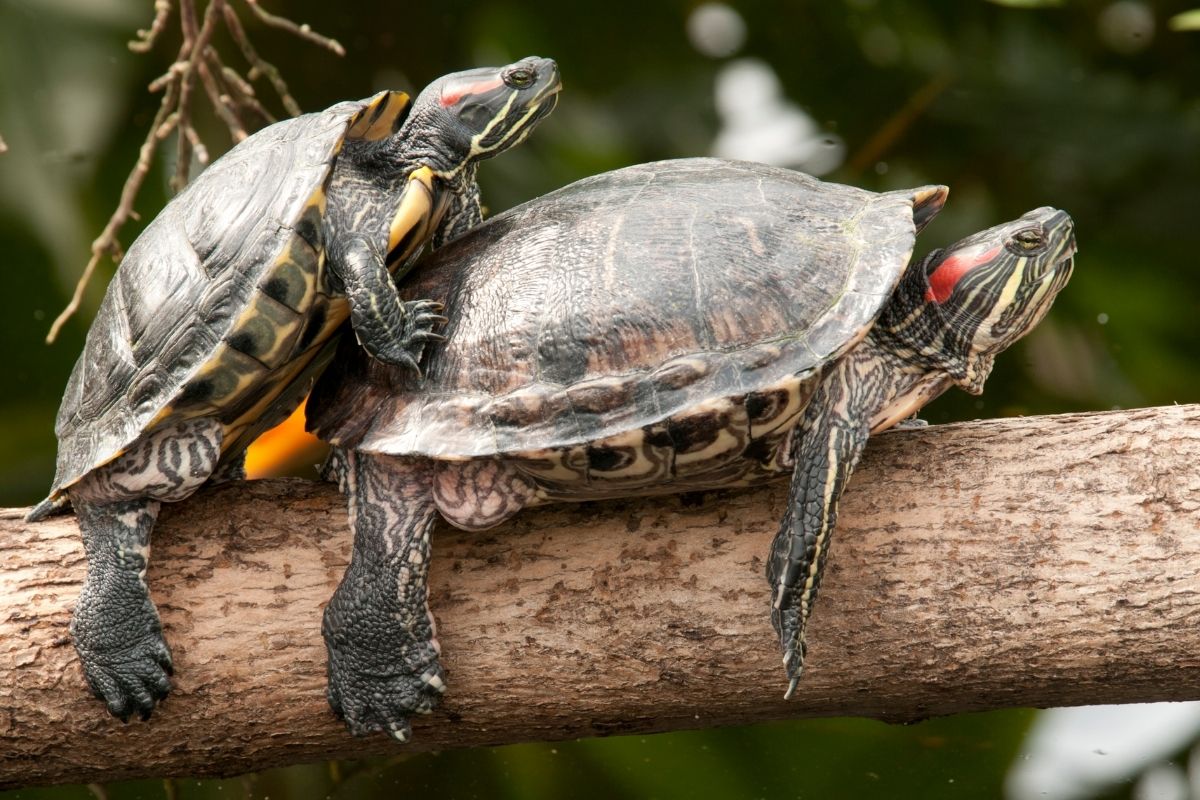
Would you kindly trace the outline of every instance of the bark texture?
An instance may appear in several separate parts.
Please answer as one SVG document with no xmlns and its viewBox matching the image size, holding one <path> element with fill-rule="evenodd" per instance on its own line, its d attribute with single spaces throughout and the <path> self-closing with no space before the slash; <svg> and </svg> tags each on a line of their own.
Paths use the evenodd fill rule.
<svg viewBox="0 0 1200 800">
<path fill-rule="evenodd" d="M 826 578 L 810 625 L 808 666 L 793 702 L 781 700 L 786 681 L 768 615 L 764 560 L 787 494 L 785 483 L 748 491 L 558 507 L 523 513 L 516 521 L 482 535 L 437 528 L 430 582 L 450 688 L 441 710 L 415 722 L 413 750 L 702 727 L 813 715 L 859 715 L 899 721 L 977 709 L 1199 698 L 1200 685 L 1200 405 L 1099 414 L 996 420 L 875 436 L 845 495 Z M 148 723 L 120 724 L 89 695 L 68 636 L 69 615 L 85 572 L 73 516 L 28 526 L 15 509 L 0 518 L 0 787 L 159 775 L 227 775 L 293 762 L 391 752 L 402 746 L 384 739 L 352 740 L 326 708 L 320 615 L 348 560 L 350 541 L 341 500 L 331 486 L 278 479 L 211 489 L 161 513 L 148 579 L 176 659 L 175 691 Z"/>
</svg>

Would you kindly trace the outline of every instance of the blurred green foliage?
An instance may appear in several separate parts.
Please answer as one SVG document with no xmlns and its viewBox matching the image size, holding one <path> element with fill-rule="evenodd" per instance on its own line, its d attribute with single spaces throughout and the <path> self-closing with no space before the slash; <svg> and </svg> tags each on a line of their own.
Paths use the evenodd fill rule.
<svg viewBox="0 0 1200 800">
<path fill-rule="evenodd" d="M 879 190 L 939 181 L 952 187 L 950 204 L 921 240 L 925 250 L 1043 204 L 1065 208 L 1076 218 L 1080 249 L 1075 276 L 1044 325 L 1001 359 L 983 397 L 949 394 L 924 413 L 931 421 L 1189 402 L 1200 400 L 1197 329 L 1200 298 L 1200 38 L 1191 32 L 1195 2 L 920 2 L 916 0 L 841 0 L 733 3 L 746 33 L 727 57 L 707 57 L 688 38 L 695 1 L 536 4 L 527 0 L 330 3 L 296 0 L 267 5 L 346 44 L 344 60 L 246 20 L 261 54 L 281 67 L 302 107 L 312 111 L 386 87 L 412 89 L 447 71 L 535 54 L 557 58 L 566 84 L 559 108 L 526 144 L 481 169 L 485 203 L 494 212 L 594 172 L 652 159 L 710 154 L 724 123 L 714 87 L 733 59 L 754 58 L 778 75 L 782 100 L 808 113 L 817 129 L 845 146 L 845 159 L 825 177 Z M 124 43 L 152 16 L 149 0 L 0 0 L 0 134 L 10 149 L 0 157 L 0 229 L 7 284 L 0 296 L 0 337 L 9 377 L 0 405 L 0 503 L 19 506 L 39 500 L 52 478 L 56 405 L 108 275 L 91 288 L 87 306 L 52 348 L 41 341 L 87 259 L 88 245 L 110 214 L 158 103 L 144 88 L 168 67 L 178 41 L 170 36 L 149 56 L 131 55 Z M 358 765 L 300 767 L 232 781 L 178 781 L 170 796 L 158 781 L 110 786 L 110 797 L 383 797 L 400 785 L 427 797 L 996 797 L 1030 714 L 1016 711 L 947 719 L 901 729 L 864 721 L 812 721 L 737 729 L 415 756 Z M 159 160 L 136 206 L 147 221 L 165 201 L 169 158 Z M 216 155 L 229 143 L 221 122 L 201 112 L 196 123 Z M 4 798 L 92 797 L 86 788 L 9 792 Z"/>
</svg>

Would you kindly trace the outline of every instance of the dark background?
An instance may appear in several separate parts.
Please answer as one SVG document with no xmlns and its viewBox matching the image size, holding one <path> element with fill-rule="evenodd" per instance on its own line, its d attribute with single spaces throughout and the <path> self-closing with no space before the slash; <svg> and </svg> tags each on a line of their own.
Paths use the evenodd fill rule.
<svg viewBox="0 0 1200 800">
<path fill-rule="evenodd" d="M 727 55 L 701 53 L 687 29 L 699 4 L 688 2 L 295 2 L 269 7 L 344 43 L 344 59 L 242 17 L 262 55 L 279 66 L 304 110 L 315 110 L 385 88 L 417 89 L 444 72 L 536 54 L 557 58 L 565 80 L 559 108 L 524 145 L 481 169 L 485 205 L 493 212 L 598 171 L 659 158 L 706 155 L 734 135 L 743 156 L 769 159 L 776 149 L 792 150 L 790 165 L 825 171 L 823 177 L 879 190 L 937 182 L 952 187 L 947 209 L 921 237 L 920 253 L 1043 204 L 1066 208 L 1075 218 L 1080 249 L 1074 278 L 1043 325 L 1001 358 L 982 398 L 952 392 L 923 413 L 930 422 L 1194 402 L 1200 398 L 1197 324 L 1200 302 L 1200 32 L 1171 31 L 1167 20 L 1198 2 L 920 2 L 905 0 L 735 3 L 745 37 L 726 41 Z M 152 16 L 149 0 L 0 0 L 0 133 L 10 150 L 0 157 L 0 330 L 6 377 L 0 397 L 0 503 L 25 506 L 42 498 L 53 472 L 53 415 L 112 266 L 104 264 L 81 312 L 52 348 L 41 341 L 87 260 L 89 244 L 111 212 L 159 101 L 145 86 L 166 69 L 178 46 L 177 16 L 154 53 L 135 56 L 124 45 Z M 810 721 L 737 729 L 412 756 L 362 764 L 312 765 L 231 781 L 176 781 L 173 797 L 384 797 L 400 790 L 431 797 L 998 797 L 1034 712 L 1012 711 L 947 719 L 906 728 L 852 720 Z M 159 158 L 136 207 L 147 221 L 166 201 L 169 158 Z M 758 115 L 778 135 L 758 149 L 730 131 Z M 198 124 L 214 155 L 228 147 L 228 135 L 211 113 L 199 111 Z M 109 786 L 111 797 L 169 797 L 160 781 Z M 4 797 L 90 797 L 89 789 L 24 790 Z M 729 99 L 718 103 L 716 88 L 740 77 Z M 230 64 L 243 66 L 228 40 L 217 39 Z M 140 224 L 133 221 L 121 238 L 128 245 Z M 265 83 L 259 93 L 281 114 Z"/>
</svg>

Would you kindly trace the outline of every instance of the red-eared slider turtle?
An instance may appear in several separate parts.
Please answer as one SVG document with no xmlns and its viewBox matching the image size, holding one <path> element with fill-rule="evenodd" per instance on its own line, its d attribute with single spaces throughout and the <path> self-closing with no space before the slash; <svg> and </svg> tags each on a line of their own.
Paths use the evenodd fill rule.
<svg viewBox="0 0 1200 800">
<path fill-rule="evenodd" d="M 143 578 L 160 501 L 182 500 L 212 476 L 238 476 L 245 449 L 257 433 L 291 413 L 332 352 L 332 334 L 348 316 L 358 340 L 374 358 L 410 371 L 440 317 L 432 301 L 401 302 L 392 280 L 429 239 L 438 245 L 481 221 L 475 163 L 518 143 L 554 107 L 560 83 L 556 64 L 549 59 L 529 58 L 511 65 L 450 74 L 434 82 L 412 104 L 404 93 L 388 92 L 275 124 L 251 136 L 209 167 L 153 220 L 128 251 L 106 294 L 66 389 L 56 426 L 59 442 L 57 471 L 49 498 L 29 515 L 36 520 L 70 497 L 83 534 L 89 569 L 70 629 L 89 684 L 114 716 L 147 715 L 168 690 L 172 661 Z"/>
<path fill-rule="evenodd" d="M 916 234 L 942 206 L 947 192 L 941 185 L 877 194 L 762 165 L 699 159 L 641 165 L 586 179 L 494 218 L 429 258 L 411 276 L 406 292 L 441 299 L 450 311 L 444 339 L 427 349 L 423 384 L 409 387 L 392 369 L 351 352 L 318 382 L 308 410 L 315 431 L 342 449 L 333 469 L 347 495 L 355 540 L 352 561 L 325 614 L 331 700 L 356 733 L 382 729 L 405 739 L 410 713 L 430 710 L 445 687 L 425 594 L 430 530 L 437 512 L 459 528 L 483 530 L 537 504 L 748 485 L 791 474 L 789 504 L 768 560 L 775 623 L 792 692 L 804 661 L 804 631 L 828 551 L 839 496 L 870 434 L 894 425 L 954 384 L 978 394 L 996 356 L 1039 321 L 1071 273 L 1074 242 L 1070 217 L 1043 207 L 909 264 Z"/>
</svg>

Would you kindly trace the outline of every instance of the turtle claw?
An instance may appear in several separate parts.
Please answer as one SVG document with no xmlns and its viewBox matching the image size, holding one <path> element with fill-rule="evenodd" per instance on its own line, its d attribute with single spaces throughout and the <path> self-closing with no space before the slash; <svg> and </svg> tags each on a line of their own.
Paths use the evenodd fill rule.
<svg viewBox="0 0 1200 800">
<path fill-rule="evenodd" d="M 445 337 L 433 331 L 434 327 L 445 324 L 448 320 L 438 313 L 445 307 L 440 303 L 429 299 L 404 302 L 405 321 L 405 332 L 393 348 L 386 354 L 379 354 L 382 360 L 400 367 L 416 376 L 418 380 L 423 376 L 418 363 L 422 355 L 426 341 L 442 341 Z"/>
<path fill-rule="evenodd" d="M 361 737 L 376 732 L 382 732 L 403 743 L 411 739 L 410 719 L 414 714 L 431 714 L 445 690 L 441 665 L 435 662 L 420 674 L 407 671 L 392 675 L 369 674 L 348 669 L 345 661 L 350 660 L 338 654 L 330 647 L 330 654 L 327 697 L 336 716 L 344 721 L 352 736 Z M 402 654 L 396 660 L 401 667 L 405 660 Z"/>
<path fill-rule="evenodd" d="M 149 719 L 156 705 L 170 694 L 173 663 L 170 651 L 163 637 L 157 612 L 140 584 L 133 589 L 134 595 L 101 595 L 93 590 L 90 582 L 85 584 L 70 629 L 86 680 L 94 695 L 104 702 L 110 714 L 126 722 L 135 713 L 143 720 Z"/>
<path fill-rule="evenodd" d="M 167 697 L 171 689 L 169 677 L 173 671 L 169 651 L 159 635 L 118 652 L 91 651 L 79 646 L 79 653 L 87 682 L 94 695 L 104 702 L 109 713 L 127 723 L 135 712 L 142 721 L 148 720 L 157 704 Z"/>
<path fill-rule="evenodd" d="M 422 314 L 417 316 L 415 321 L 419 327 L 428 328 L 434 325 L 443 325 L 448 322 L 448 318 L 439 314 Z"/>
<path fill-rule="evenodd" d="M 803 629 L 800 623 L 798 610 L 792 605 L 773 610 L 772 620 L 779 635 L 783 653 L 782 662 L 789 681 L 788 687 L 784 695 L 784 700 L 790 700 L 793 696 L 803 672 L 807 649 Z"/>
</svg>

